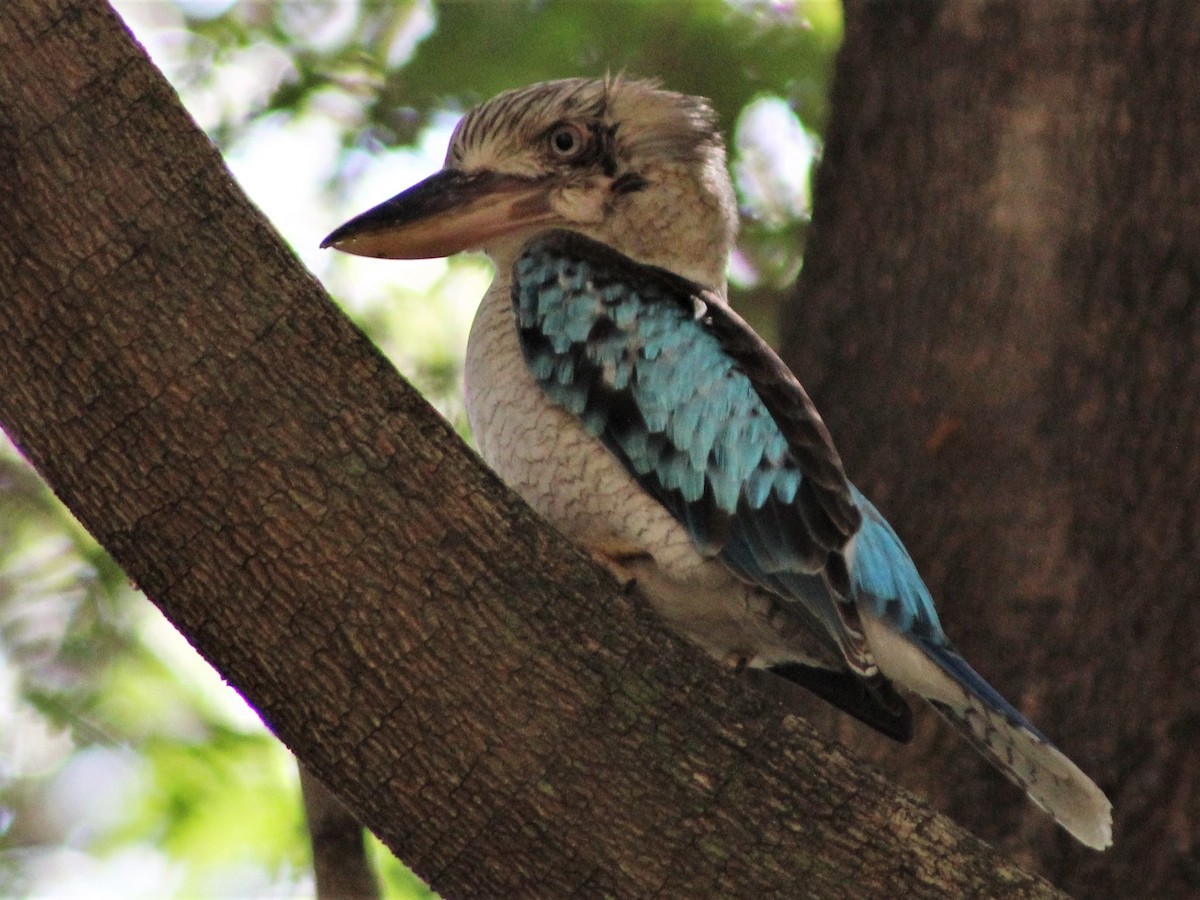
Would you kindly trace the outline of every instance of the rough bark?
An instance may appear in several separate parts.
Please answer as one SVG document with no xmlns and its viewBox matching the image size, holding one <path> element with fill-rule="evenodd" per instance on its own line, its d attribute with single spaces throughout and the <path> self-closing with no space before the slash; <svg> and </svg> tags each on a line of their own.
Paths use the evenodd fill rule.
<svg viewBox="0 0 1200 900">
<path fill-rule="evenodd" d="M 851 3 L 835 82 L 828 142 L 816 186 L 812 232 L 799 291 L 783 325 L 786 357 L 812 391 L 856 480 L 899 528 L 937 598 L 948 631 L 968 657 L 1099 782 L 1115 803 L 1115 848 L 1099 855 L 1074 847 L 932 718 L 920 722 L 917 747 L 898 752 L 843 721 L 828 726 L 897 779 L 1068 890 L 1089 897 L 1195 897 L 1200 889 L 1198 728 L 1200 457 L 1200 7 L 1196 4 L 971 2 Z"/>
<path fill-rule="evenodd" d="M 109 9 L 96 0 L 8 0 L 0 9 L 0 381 L 0 421 L 69 507 L 220 673 L 242 692 L 294 753 L 403 859 L 447 896 L 580 896 L 1047 897 L 1053 891 L 815 735 L 805 722 L 668 634 L 657 620 L 504 490 L 328 300 L 232 182 L 216 154 Z"/>
</svg>

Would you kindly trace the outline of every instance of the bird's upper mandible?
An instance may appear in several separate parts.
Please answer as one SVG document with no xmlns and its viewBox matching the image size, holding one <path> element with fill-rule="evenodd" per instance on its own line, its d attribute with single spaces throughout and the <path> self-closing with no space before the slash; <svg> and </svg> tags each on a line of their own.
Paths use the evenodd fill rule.
<svg viewBox="0 0 1200 900">
<path fill-rule="evenodd" d="M 453 135 L 443 169 L 417 185 L 344 224 L 322 243 L 358 255 L 391 258 L 431 258 L 469 249 L 486 250 L 499 267 L 510 265 L 521 245 L 536 231 L 560 226 L 579 231 L 642 263 L 661 266 L 723 293 L 726 263 L 736 228 L 736 207 L 722 140 L 709 105 L 703 99 L 666 91 L 647 81 L 568 79 L 505 92 L 468 112 Z"/>
</svg>

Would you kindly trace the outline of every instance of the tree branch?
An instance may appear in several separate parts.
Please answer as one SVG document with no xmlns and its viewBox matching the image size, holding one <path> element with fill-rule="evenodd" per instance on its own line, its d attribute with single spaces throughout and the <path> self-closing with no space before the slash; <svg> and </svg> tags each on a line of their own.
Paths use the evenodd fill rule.
<svg viewBox="0 0 1200 900">
<path fill-rule="evenodd" d="M 504 488 L 335 308 L 231 180 L 218 155 L 108 8 L 95 0 L 12 0 L 0 9 L 0 152 L 7 188 L 0 197 L 0 422 L 69 507 L 219 672 L 241 691 L 295 754 L 404 860 L 447 896 L 759 896 L 1050 897 L 1055 892 L 821 739 L 801 720 L 682 643 Z"/>
</svg>

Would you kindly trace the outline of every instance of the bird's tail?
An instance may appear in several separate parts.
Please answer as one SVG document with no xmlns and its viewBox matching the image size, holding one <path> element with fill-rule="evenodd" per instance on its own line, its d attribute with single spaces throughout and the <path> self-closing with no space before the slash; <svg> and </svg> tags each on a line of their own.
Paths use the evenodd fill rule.
<svg viewBox="0 0 1200 900">
<path fill-rule="evenodd" d="M 983 755 L 1080 842 L 1094 849 L 1103 850 L 1112 844 L 1112 805 L 1099 787 L 1059 750 L 980 676 L 950 646 L 925 647 L 926 654 L 957 685 L 958 691 L 932 690 L 925 694 L 926 699 Z"/>
</svg>

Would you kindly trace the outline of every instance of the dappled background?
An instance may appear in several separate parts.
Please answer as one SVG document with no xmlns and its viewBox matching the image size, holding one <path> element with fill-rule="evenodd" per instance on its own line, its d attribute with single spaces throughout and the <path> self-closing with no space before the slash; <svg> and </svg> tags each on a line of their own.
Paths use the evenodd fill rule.
<svg viewBox="0 0 1200 900">
<path fill-rule="evenodd" d="M 825 120 L 827 79 L 841 32 L 840 8 L 835 2 L 722 2 L 358 3 L 347 0 L 247 3 L 119 0 L 114 5 L 224 154 L 236 177 L 344 309 L 458 428 L 465 432 L 460 396 L 460 363 L 469 322 L 492 273 L 482 256 L 406 263 L 369 260 L 318 250 L 320 239 L 342 221 L 437 169 L 451 130 L 463 110 L 501 90 L 548 78 L 613 73 L 660 78 L 668 88 L 711 97 L 727 139 L 743 212 L 742 238 L 730 272 L 733 301 L 769 339 L 775 334 L 774 309 L 800 267 L 807 218 L 809 175 Z M 291 757 L 66 513 L 7 443 L 0 450 L 0 894 L 57 896 L 304 895 L 313 891 L 296 776 Z M 390 897 L 428 896 L 423 885 L 376 847 Z"/>
</svg>

